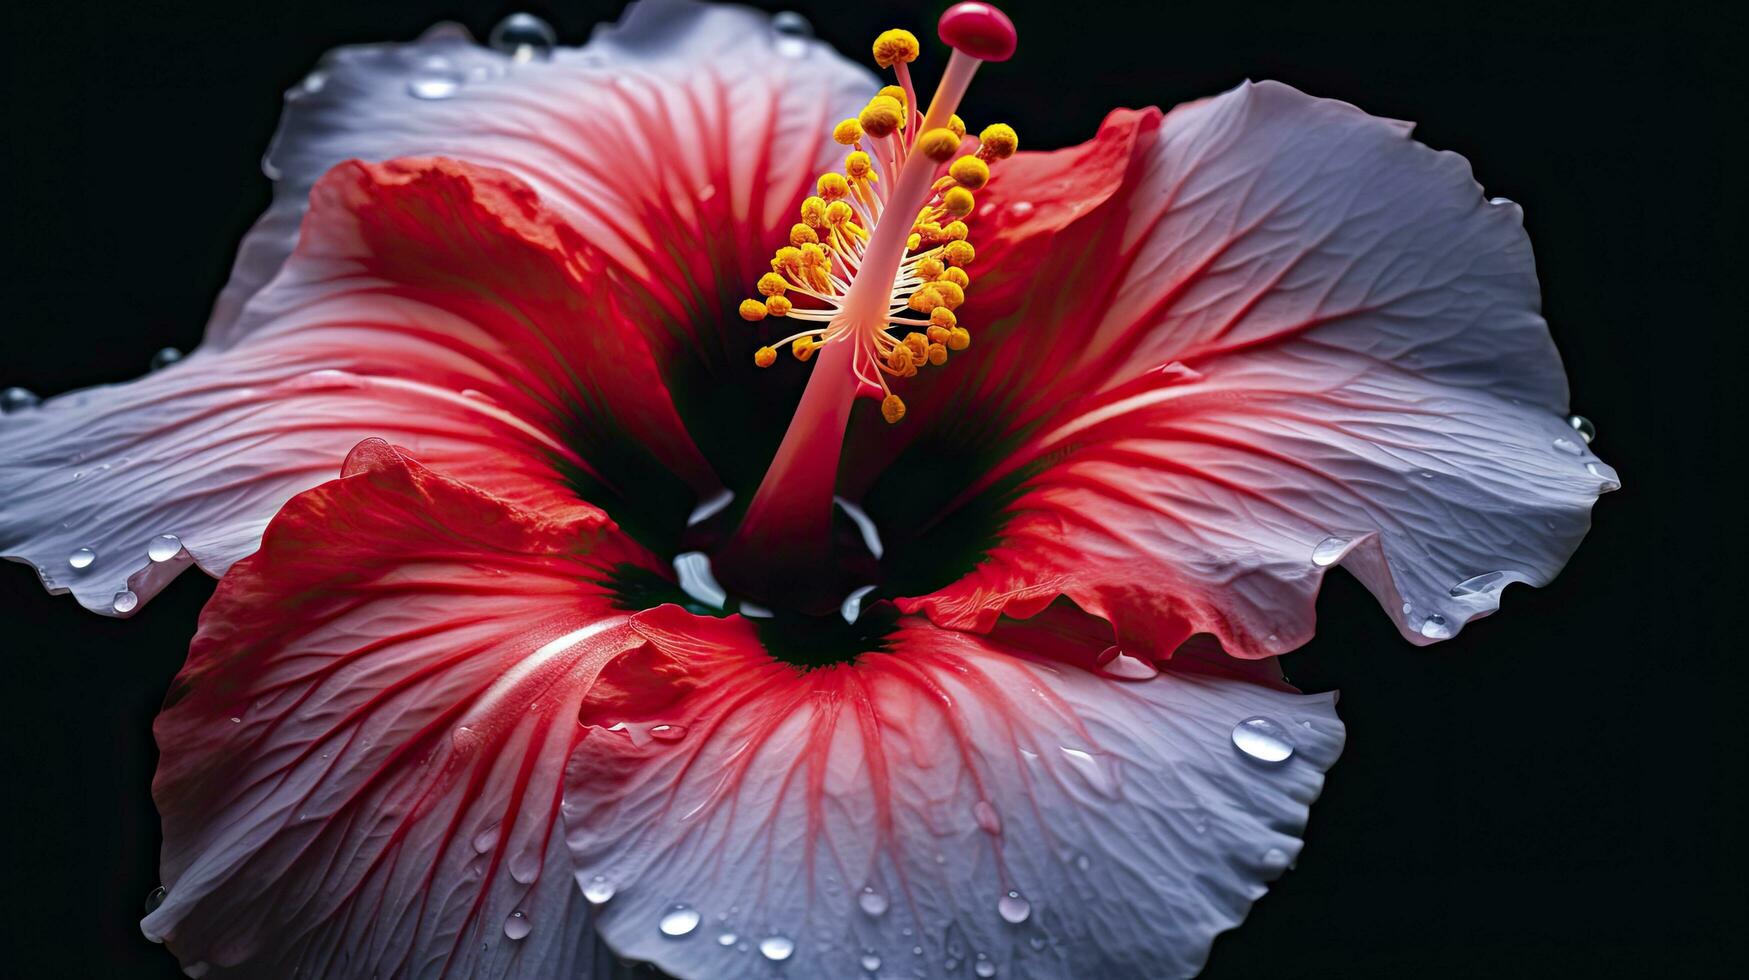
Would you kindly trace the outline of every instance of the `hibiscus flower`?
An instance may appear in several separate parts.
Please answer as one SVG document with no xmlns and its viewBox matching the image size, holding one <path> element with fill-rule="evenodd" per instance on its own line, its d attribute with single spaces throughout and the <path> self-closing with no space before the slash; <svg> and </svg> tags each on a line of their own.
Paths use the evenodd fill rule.
<svg viewBox="0 0 1749 980">
<path fill-rule="evenodd" d="M 513 17 L 485 48 L 446 28 L 406 45 L 340 49 L 293 91 L 267 161 L 275 202 L 248 236 L 200 350 L 136 382 L 20 406 L 0 422 L 0 549 L 97 612 L 128 616 L 189 563 L 223 576 L 157 724 L 164 880 L 141 926 L 196 976 L 589 976 L 638 959 L 675 975 L 1188 976 L 1297 854 L 1309 807 L 1345 738 L 1332 696 L 1294 692 L 1273 659 L 1308 640 L 1321 576 L 1341 564 L 1367 585 L 1412 643 L 1428 644 L 1495 610 L 1506 584 L 1548 582 L 1585 534 L 1592 502 L 1616 480 L 1568 419 L 1565 377 L 1541 316 L 1530 247 L 1516 205 L 1485 199 L 1462 158 L 1414 143 L 1406 126 L 1275 84 L 1252 84 L 1169 112 L 1116 110 L 1082 146 L 1031 153 L 1011 126 L 968 127 L 954 112 L 978 64 L 1013 52 L 1013 26 L 988 4 L 960 3 L 940 25 L 953 54 L 932 97 L 912 84 L 916 37 L 889 31 L 873 47 L 892 89 L 779 18 L 676 0 L 645 0 L 579 50 L 558 49 L 537 20 Z"/>
</svg>

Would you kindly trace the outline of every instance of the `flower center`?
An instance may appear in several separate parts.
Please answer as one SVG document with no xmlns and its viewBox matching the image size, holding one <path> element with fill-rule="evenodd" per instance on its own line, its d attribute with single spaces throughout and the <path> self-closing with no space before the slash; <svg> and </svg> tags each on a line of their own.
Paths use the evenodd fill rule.
<svg viewBox="0 0 1749 980">
<path fill-rule="evenodd" d="M 927 111 L 920 111 L 908 66 L 921 52 L 916 36 L 900 29 L 883 32 L 872 46 L 877 65 L 894 70 L 897 83 L 881 89 L 856 117 L 838 122 L 832 137 L 848 149 L 843 170 L 824 173 L 756 289 L 761 298 L 742 301 L 739 314 L 749 322 L 784 316 L 811 326 L 755 351 L 755 364 L 769 368 L 783 346 L 804 363 L 820 355 L 790 426 L 734 538 L 721 556 L 724 572 L 755 595 L 831 591 L 819 574 L 829 563 L 832 500 L 844 432 L 856 397 L 877 399 L 886 422 L 899 423 L 907 408 L 889 381 L 912 377 L 925 367 L 946 367 L 951 353 L 968 349 L 972 336 L 956 312 L 966 299 L 975 249 L 969 240 L 975 193 L 989 180 L 991 163 L 1013 155 L 1018 137 L 1007 124 L 986 127 L 973 147 L 956 109 L 980 63 L 1011 56 L 1016 32 L 1005 14 L 985 3 L 965 2 L 948 9 L 939 22 L 940 38 L 954 49 Z M 837 601 L 823 594 L 801 604 L 828 607 Z"/>
</svg>

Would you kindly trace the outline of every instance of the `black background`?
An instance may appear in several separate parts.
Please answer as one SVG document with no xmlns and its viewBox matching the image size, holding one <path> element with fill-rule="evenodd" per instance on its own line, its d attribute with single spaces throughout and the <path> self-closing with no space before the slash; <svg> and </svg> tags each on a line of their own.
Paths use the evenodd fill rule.
<svg viewBox="0 0 1749 980">
<path fill-rule="evenodd" d="M 1302 861 L 1213 952 L 1207 977 L 1715 976 L 1745 968 L 1727 934 L 1744 929 L 1742 706 L 1730 669 L 1743 654 L 1741 416 L 1726 394 L 1741 364 L 1726 349 L 1744 327 L 1742 158 L 1731 144 L 1744 104 L 1725 77 L 1743 39 L 1742 13 L 1669 4 L 1613 9 L 1594 3 L 1199 4 L 1141 10 L 1059 2 L 1007 4 L 1023 38 L 1017 60 L 981 73 L 964 115 L 1014 121 L 1031 149 L 1084 140 L 1112 105 L 1171 104 L 1267 76 L 1418 124 L 1420 140 L 1467 155 L 1489 193 L 1520 201 L 1537 251 L 1549 320 L 1571 375 L 1575 408 L 1598 423 L 1597 451 L 1619 469 L 1627 488 L 1599 503 L 1591 537 L 1551 588 L 1509 590 L 1502 613 L 1427 651 L 1408 647 L 1353 579 L 1333 575 L 1320 602 L 1319 637 L 1286 665 L 1307 690 L 1340 689 L 1351 741 L 1316 808 Z M 0 381 L 48 393 L 137 375 L 159 346 L 194 347 L 239 237 L 269 197 L 257 163 L 278 116 L 279 94 L 335 44 L 412 37 L 435 19 L 457 18 L 481 36 L 515 5 L 437 1 L 389 5 L 332 2 L 294 4 L 61 3 L 8 11 L 3 41 L 6 236 Z M 41 591 L 25 566 L 0 566 L 0 810 L 4 815 L 0 973 L 27 976 L 176 976 L 172 959 L 137 933 L 141 900 L 156 882 L 157 821 L 147 792 L 155 757 L 148 726 L 212 584 L 191 572 L 128 623 L 101 619 Z M 925 37 L 942 4 L 796 3 L 825 38 L 858 57 L 878 29 L 905 25 Z M 576 44 L 616 3 L 529 4 Z"/>
</svg>

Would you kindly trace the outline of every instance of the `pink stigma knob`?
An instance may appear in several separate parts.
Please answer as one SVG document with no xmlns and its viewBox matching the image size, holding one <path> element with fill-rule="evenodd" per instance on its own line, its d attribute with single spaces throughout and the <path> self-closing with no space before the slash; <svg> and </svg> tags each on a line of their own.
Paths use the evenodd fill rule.
<svg viewBox="0 0 1749 980">
<path fill-rule="evenodd" d="M 941 17 L 938 27 L 939 35 L 942 41 L 956 50 L 983 61 L 1001 62 L 1009 59 L 1015 50 L 1017 39 L 1016 29 L 1008 16 L 991 4 L 969 0 L 951 6 Z"/>
</svg>

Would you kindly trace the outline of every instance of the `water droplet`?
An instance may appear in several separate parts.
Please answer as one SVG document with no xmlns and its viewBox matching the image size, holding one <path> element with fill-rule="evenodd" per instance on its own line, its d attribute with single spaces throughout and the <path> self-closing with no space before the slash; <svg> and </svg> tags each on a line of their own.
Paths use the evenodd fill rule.
<svg viewBox="0 0 1749 980">
<path fill-rule="evenodd" d="M 83 547 L 75 550 L 68 555 L 67 562 L 70 567 L 76 570 L 82 570 L 92 565 L 96 558 L 96 554 L 92 548 Z"/>
<path fill-rule="evenodd" d="M 683 937 L 693 932 L 700 922 L 700 914 L 689 905 L 676 903 L 663 913 L 659 921 L 659 929 L 662 934 L 671 938 Z"/>
<path fill-rule="evenodd" d="M 505 17 L 489 32 L 488 43 L 493 49 L 508 55 L 516 62 L 523 63 L 535 60 L 549 60 L 556 45 L 556 32 L 546 21 L 529 13 L 519 12 Z"/>
<path fill-rule="evenodd" d="M 1488 199 L 1489 205 L 1500 206 L 1510 205 L 1514 203 L 1509 198 L 1496 196 Z"/>
<path fill-rule="evenodd" d="M 1597 463 L 1587 463 L 1586 468 L 1588 473 L 1602 481 L 1601 490 L 1605 492 L 1610 492 L 1620 489 L 1620 483 L 1613 477 L 1605 474 Z"/>
<path fill-rule="evenodd" d="M 658 724 L 650 728 L 648 733 L 651 738 L 661 741 L 676 741 L 684 738 L 687 731 L 686 726 L 671 724 Z"/>
<path fill-rule="evenodd" d="M 865 950 L 859 961 L 862 968 L 866 971 L 871 973 L 876 972 L 880 969 L 882 962 L 879 956 L 872 950 Z"/>
<path fill-rule="evenodd" d="M 1339 560 L 1352 540 L 1344 537 L 1331 536 L 1325 538 L 1316 545 L 1312 553 L 1311 560 L 1315 565 L 1322 567 L 1330 566 Z"/>
<path fill-rule="evenodd" d="M 733 932 L 723 932 L 717 938 L 718 945 L 725 947 L 729 947 L 735 945 L 739 938 L 737 934 Z"/>
<path fill-rule="evenodd" d="M 888 900 L 871 886 L 865 886 L 858 898 L 858 904 L 865 913 L 871 916 L 880 916 L 888 910 L 889 904 Z"/>
<path fill-rule="evenodd" d="M 40 397 L 27 389 L 15 386 L 0 390 L 0 414 L 8 414 L 33 408 L 40 403 Z"/>
<path fill-rule="evenodd" d="M 132 611 L 138 604 L 138 597 L 133 591 L 124 589 L 115 594 L 112 601 L 112 609 L 118 613 L 124 613 Z"/>
<path fill-rule="evenodd" d="M 1078 870 L 1085 872 L 1090 870 L 1092 862 L 1090 857 L 1085 854 L 1077 854 L 1074 859 L 1074 863 Z"/>
<path fill-rule="evenodd" d="M 160 885 L 149 892 L 144 901 L 144 914 L 149 915 L 161 907 L 167 896 L 167 887 Z"/>
<path fill-rule="evenodd" d="M 180 350 L 174 347 L 163 347 L 153 354 L 149 362 L 149 369 L 155 371 L 164 368 L 181 360 L 184 355 Z"/>
<path fill-rule="evenodd" d="M 613 898 L 615 891 L 615 886 L 604 875 L 596 875 L 583 887 L 583 895 L 590 904 L 598 906 L 604 904 Z"/>
<path fill-rule="evenodd" d="M 1262 864 L 1265 869 L 1278 872 L 1286 869 L 1289 863 L 1289 858 L 1286 852 L 1279 848 L 1269 848 L 1262 857 Z"/>
<path fill-rule="evenodd" d="M 1011 924 L 1019 924 L 1025 922 L 1030 915 L 1031 909 L 1030 902 L 1017 891 L 1010 890 L 998 900 L 998 911 L 1003 920 Z"/>
<path fill-rule="evenodd" d="M 1582 446 L 1578 443 L 1563 437 L 1556 437 L 1553 441 L 1554 448 L 1571 455 L 1581 455 L 1584 451 Z"/>
<path fill-rule="evenodd" d="M 1449 594 L 1454 597 L 1492 593 L 1503 587 L 1506 571 L 1494 571 L 1475 576 L 1458 583 L 1449 589 Z"/>
<path fill-rule="evenodd" d="M 1149 680 L 1157 676 L 1159 672 L 1153 665 L 1142 659 L 1125 653 L 1115 646 L 1111 646 L 1101 653 L 1099 661 L 1100 670 L 1108 676 L 1126 680 Z"/>
<path fill-rule="evenodd" d="M 1596 437 L 1596 428 L 1593 422 L 1584 416 L 1575 414 L 1568 417 L 1567 422 L 1586 444 L 1590 444 Z"/>
<path fill-rule="evenodd" d="M 1420 627 L 1420 633 L 1427 638 L 1439 640 L 1448 639 L 1454 635 L 1454 631 L 1445 617 L 1439 614 L 1432 614 L 1425 619 Z"/>
<path fill-rule="evenodd" d="M 795 945 L 792 940 L 780 935 L 774 935 L 761 940 L 758 945 L 759 952 L 767 959 L 776 962 L 786 961 L 794 953 Z"/>
<path fill-rule="evenodd" d="M 1021 220 L 1030 216 L 1033 212 L 1035 208 L 1031 201 L 1020 200 L 1011 203 L 1008 207 L 1008 212 L 1010 217 L 1017 220 Z"/>
<path fill-rule="evenodd" d="M 425 60 L 416 75 L 407 82 L 407 91 L 414 97 L 427 100 L 440 100 L 450 98 L 461 89 L 462 77 L 454 69 L 448 59 L 441 56 L 434 56 Z"/>
<path fill-rule="evenodd" d="M 986 800 L 979 799 L 972 807 L 972 813 L 979 826 L 986 832 L 993 835 L 997 835 L 1001 833 L 1002 826 L 1000 817 L 992 805 Z"/>
<path fill-rule="evenodd" d="M 242 720 L 240 716 L 232 716 L 230 719 L 231 723 L 236 724 L 241 724 Z M 328 757 L 324 753 L 324 758 Z"/>
<path fill-rule="evenodd" d="M 996 965 L 984 953 L 978 953 L 973 972 L 980 978 L 990 978 L 995 976 L 997 972 Z"/>
<path fill-rule="evenodd" d="M 156 536 L 148 545 L 147 553 L 150 560 L 154 562 L 166 562 L 177 556 L 182 551 L 182 543 L 176 535 L 170 534 Z"/>
<path fill-rule="evenodd" d="M 1119 797 L 1117 777 L 1108 758 L 1102 754 L 1097 757 L 1092 753 L 1082 749 L 1060 746 L 1060 751 L 1077 773 L 1095 793 L 1106 798 L 1115 799 Z"/>
<path fill-rule="evenodd" d="M 1242 721 L 1234 727 L 1231 736 L 1234 745 L 1249 758 L 1265 764 L 1276 765 L 1287 761 L 1294 752 L 1294 746 L 1285 729 L 1273 720 L 1260 716 L 1253 716 Z"/>
<path fill-rule="evenodd" d="M 808 20 L 800 14 L 792 11 L 784 11 L 775 15 L 772 20 L 772 30 L 777 34 L 776 49 L 780 55 L 791 58 L 802 58 L 808 54 L 808 41 L 814 37 L 814 31 Z"/>
<path fill-rule="evenodd" d="M 523 911 L 518 908 L 508 916 L 504 923 L 504 932 L 507 938 L 514 941 L 523 939 L 531 932 L 532 924 Z"/>
</svg>

